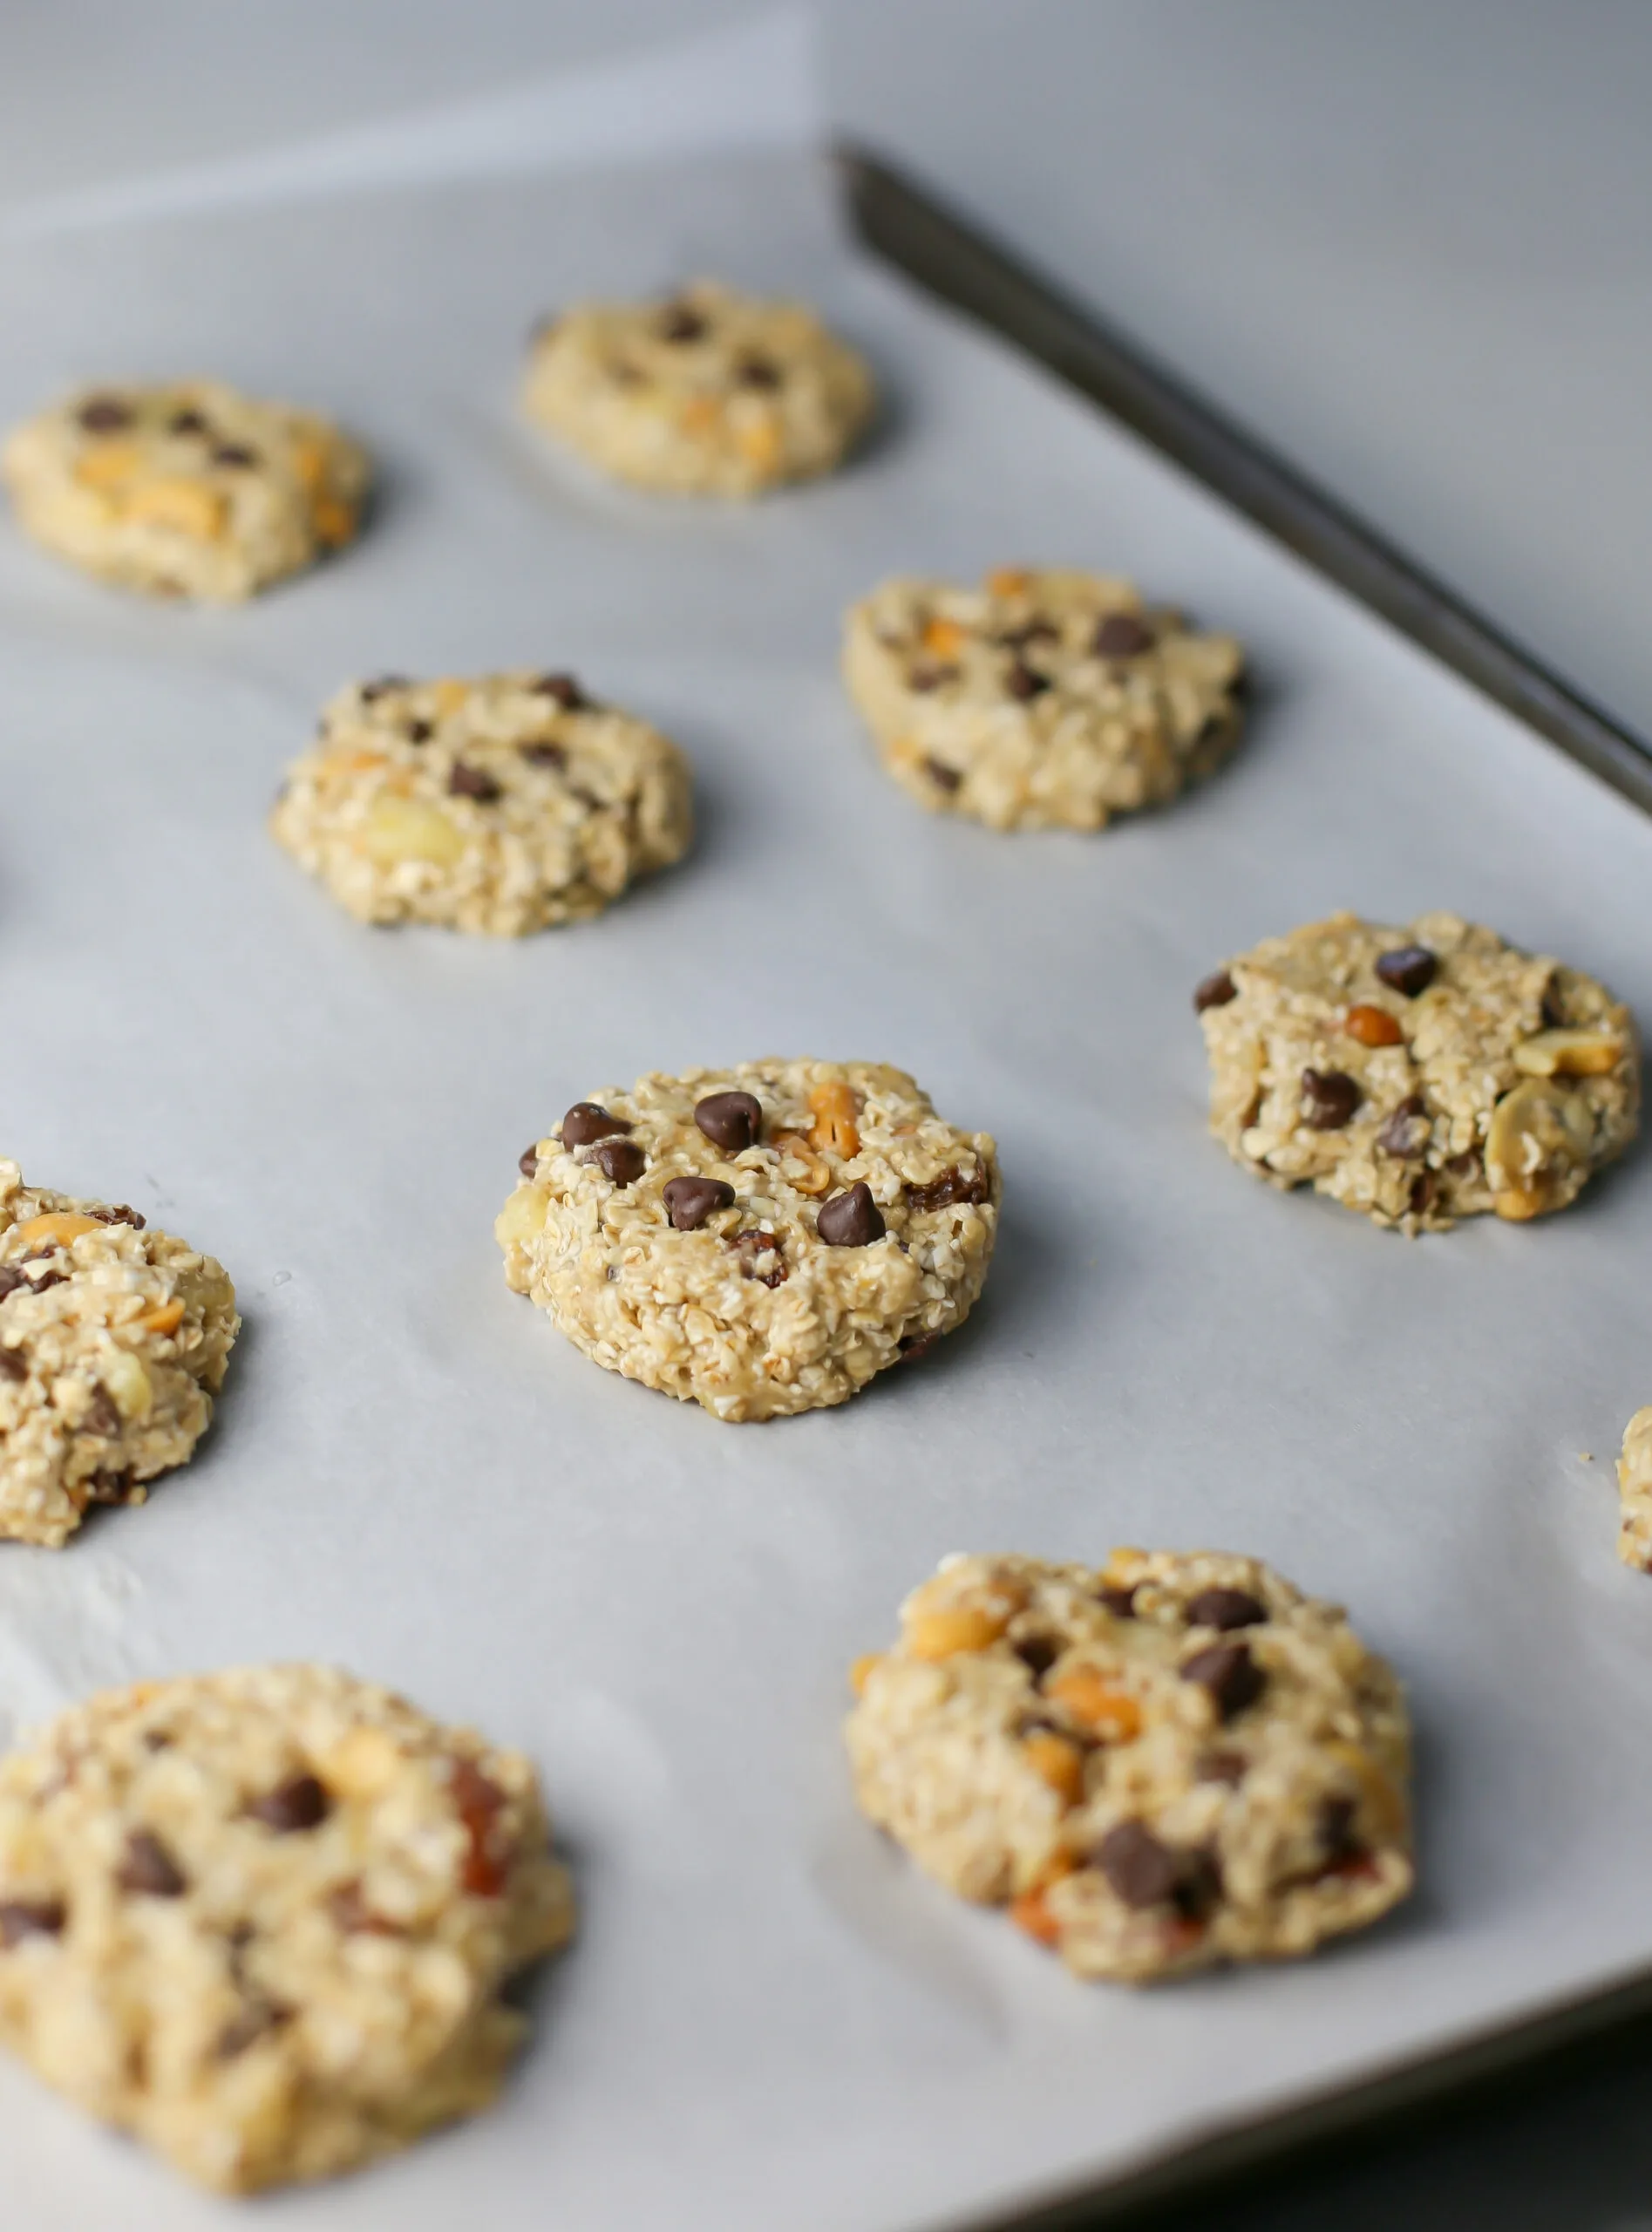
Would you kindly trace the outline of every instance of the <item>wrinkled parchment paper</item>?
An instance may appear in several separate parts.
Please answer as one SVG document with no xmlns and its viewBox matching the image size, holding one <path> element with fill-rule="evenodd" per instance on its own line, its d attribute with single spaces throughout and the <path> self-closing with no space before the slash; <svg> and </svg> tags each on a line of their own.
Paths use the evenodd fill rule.
<svg viewBox="0 0 1652 2232">
<path fill-rule="evenodd" d="M 364 2177 L 267 2208 L 303 2231 L 901 2232 L 975 2221 L 1501 2023 L 1652 1961 L 1643 1856 L 1652 1838 L 1652 1583 L 1616 1566 L 1610 1458 L 1630 1409 L 1651 1398 L 1652 1168 L 1635 1155 L 1560 1220 L 1411 1242 L 1247 1179 L 1205 1135 L 1193 981 L 1254 939 L 1344 904 L 1393 919 L 1448 904 L 1594 972 L 1652 1016 L 1652 827 L 1025 365 L 846 250 L 812 166 L 785 156 L 405 191 L 14 241 L 0 255 L 0 418 L 78 378 L 205 371 L 337 412 L 372 445 L 386 484 L 372 533 L 339 562 L 239 612 L 159 609 L 83 581 L 0 530 L 0 1142 L 37 1182 L 133 1202 L 229 1266 L 248 1320 L 217 1425 L 194 1465 L 61 1553 L 0 1552 L 0 1709 L 21 1724 L 100 1684 L 255 1657 L 337 1658 L 534 1755 L 582 1888 L 581 1940 L 538 1990 L 536 2041 L 499 2110 Z M 851 1812 L 837 1733 L 848 1659 L 888 1638 L 899 1596 L 954 1547 L 1098 1557 L 1113 1541 L 1248 1549 L 1343 1602 L 1409 1681 L 1420 1732 L 1423 1888 L 1386 1927 L 1312 1963 L 1141 1992 L 1079 1986 L 1006 1924 L 933 1889 Z M 933 1358 L 834 1412 L 737 1430 L 595 1370 L 504 1286 L 490 1227 L 522 1148 L 576 1098 L 646 1071 L 775 1051 L 889 1059 L 911 1068 L 952 1119 L 998 1134 L 1007 1210 L 983 1306 Z M 262 823 L 275 780 L 341 679 L 386 669 L 457 673 L 521 662 L 566 667 L 677 735 L 697 766 L 704 832 L 693 857 L 596 922 L 515 945 L 357 927 L 275 849 Z M 1103 838 L 1006 838 L 921 813 L 879 773 L 833 674 L 840 609 L 881 574 L 1026 560 L 1116 567 L 1251 644 L 1260 685 L 1252 741 L 1202 795 Z M 700 269 L 812 296 L 873 355 L 891 400 L 877 445 L 841 480 L 742 509 L 681 507 L 598 486 L 518 423 L 512 390 L 529 318 L 581 290 L 644 289 Z M 7 2232 L 198 2232 L 233 2218 L 4 2067 L 0 2099 Z"/>
</svg>

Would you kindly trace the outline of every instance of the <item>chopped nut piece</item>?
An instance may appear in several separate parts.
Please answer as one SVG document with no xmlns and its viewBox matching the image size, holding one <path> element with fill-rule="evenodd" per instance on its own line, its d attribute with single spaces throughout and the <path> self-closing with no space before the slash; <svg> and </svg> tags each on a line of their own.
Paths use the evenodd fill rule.
<svg viewBox="0 0 1652 2232">
<path fill-rule="evenodd" d="M 1561 1028 L 1545 1031 L 1515 1046 L 1513 1057 L 1516 1067 L 1536 1077 L 1604 1075 L 1613 1071 L 1626 1052 L 1626 1041 L 1615 1033 Z"/>
</svg>

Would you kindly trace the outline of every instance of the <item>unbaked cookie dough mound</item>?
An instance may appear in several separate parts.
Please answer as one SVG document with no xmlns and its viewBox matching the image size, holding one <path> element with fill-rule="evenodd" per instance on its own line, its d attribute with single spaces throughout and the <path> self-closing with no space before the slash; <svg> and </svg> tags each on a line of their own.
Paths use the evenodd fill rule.
<svg viewBox="0 0 1652 2232">
<path fill-rule="evenodd" d="M 996 1238 L 1000 1189 L 994 1140 L 943 1122 L 911 1078 L 887 1065 L 768 1060 L 730 1068 L 643 1077 L 629 1092 L 608 1087 L 569 1109 L 558 1128 L 523 1154 L 523 1180 L 496 1221 L 509 1286 L 531 1298 L 595 1363 L 737 1423 L 840 1404 L 887 1367 L 921 1353 L 963 1320 L 981 1291 Z"/>
<path fill-rule="evenodd" d="M 134 1210 L 24 1187 L 16 1162 L 0 1160 L 0 1537 L 60 1548 L 94 1504 L 142 1503 L 153 1478 L 187 1461 L 207 1427 L 240 1324 L 233 1285 L 219 1263 L 167 1233 L 148 1229 Z"/>
<path fill-rule="evenodd" d="M 926 807 L 970 816 L 997 830 L 1100 829 L 1115 815 L 1166 803 L 1214 770 L 1239 740 L 1245 658 L 1234 638 L 1192 632 L 1174 612 L 1145 609 L 1131 582 L 1077 572 L 1014 568 L 991 572 L 979 589 L 918 579 L 891 580 L 848 612 L 842 665 L 846 686 L 894 779 Z"/>
<path fill-rule="evenodd" d="M 1280 1188 L 1306 1184 L 1382 1224 L 1412 1231 L 1447 1229 L 1458 1217 L 1488 1212 L 1518 1222 L 1563 1208 L 1635 1135 L 1639 1106 L 1639 1056 L 1630 1013 L 1598 983 L 1547 957 L 1530 956 L 1452 914 L 1431 913 L 1404 927 L 1378 926 L 1345 912 L 1262 942 L 1204 981 L 1194 992 L 1211 1062 L 1211 1127 L 1235 1160 Z"/>
<path fill-rule="evenodd" d="M 1118 1550 L 1100 1570 L 1018 1556 L 953 1556 L 901 1608 L 901 1637 L 889 1651 L 856 1664 L 857 1702 L 845 1728 L 858 1803 L 933 1876 L 968 1900 L 1009 1905 L 1013 1919 L 1080 1976 L 1143 1982 L 1231 1961 L 1291 1956 L 1376 1920 L 1411 1889 L 1407 1713 L 1393 1672 L 1359 1642 L 1339 1608 L 1308 1598 L 1261 1562 L 1238 1555 Z"/>
<path fill-rule="evenodd" d="M 150 594 L 215 602 L 241 601 L 355 539 L 371 474 L 364 453 L 329 421 L 312 412 L 250 398 L 217 382 L 83 389 L 17 427 L 0 453 L 0 466 L 24 529 L 47 548 L 93 574 Z"/>
<path fill-rule="evenodd" d="M 538 329 L 523 392 L 526 412 L 594 466 L 657 493 L 750 498 L 777 484 L 823 475 L 839 464 L 870 417 L 874 390 L 864 361 L 800 304 L 749 297 L 709 282 L 697 282 L 666 300 L 636 303 L 581 303 Z"/>
<path fill-rule="evenodd" d="M 1623 1562 L 1642 1571 L 1652 1571 L 1652 1407 L 1645 1407 L 1633 1415 L 1626 1430 L 1618 1466 L 1621 1511 L 1618 1555 Z"/>
<path fill-rule="evenodd" d="M 553 1857 L 534 1774 L 526 1759 L 434 1721 L 392 1693 L 322 1666 L 254 1667 L 107 1691 L 70 1711 L 0 1766 L 0 2036 L 43 2078 L 92 2114 L 133 2133 L 206 2186 L 237 2193 L 344 2172 L 488 2104 L 526 2028 L 500 1995 L 512 1975 L 570 1935 L 574 1905 L 568 1873 Z"/>
<path fill-rule="evenodd" d="M 323 711 L 318 739 L 291 767 L 269 824 L 275 837 L 357 919 L 379 925 L 416 921 L 497 936 L 519 936 L 598 914 L 639 875 L 678 861 L 693 835 L 689 765 L 676 746 L 644 722 L 589 699 L 569 674 L 520 671 L 470 679 L 367 681 L 342 691 Z"/>
</svg>

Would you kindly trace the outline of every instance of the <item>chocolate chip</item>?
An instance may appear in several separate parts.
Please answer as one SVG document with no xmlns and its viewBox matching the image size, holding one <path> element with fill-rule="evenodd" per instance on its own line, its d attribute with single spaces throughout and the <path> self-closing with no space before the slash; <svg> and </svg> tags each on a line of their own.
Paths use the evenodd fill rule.
<svg viewBox="0 0 1652 2232">
<path fill-rule="evenodd" d="M 95 1391 L 84 1419 L 83 1431 L 105 1439 L 113 1439 L 120 1433 L 122 1421 L 121 1414 L 106 1389 L 99 1385 Z"/>
<path fill-rule="evenodd" d="M 127 1225 L 138 1229 L 145 1228 L 146 1219 L 127 1205 L 119 1204 L 107 1207 L 92 1208 L 87 1211 L 96 1221 L 108 1226 Z"/>
<path fill-rule="evenodd" d="M 1334 1863 L 1361 1854 L 1364 1848 L 1352 1833 L 1357 1810 L 1354 1800 L 1345 1794 L 1328 1797 L 1321 1805 L 1318 1823 L 1320 1839 L 1328 1860 Z"/>
<path fill-rule="evenodd" d="M 1433 981 L 1438 967 L 1438 956 L 1425 946 L 1415 945 L 1394 949 L 1379 956 L 1374 964 L 1375 974 L 1382 983 L 1410 997 L 1417 997 Z"/>
<path fill-rule="evenodd" d="M 1363 1097 L 1360 1086 L 1351 1076 L 1341 1072 L 1321 1072 L 1310 1067 L 1303 1070 L 1301 1081 L 1304 1104 L 1304 1119 L 1311 1129 L 1334 1130 L 1344 1127 L 1351 1119 Z"/>
<path fill-rule="evenodd" d="M 1208 1009 L 1226 1005 L 1237 997 L 1237 989 L 1230 974 L 1225 970 L 1208 976 L 1196 986 L 1193 997 L 1195 1012 L 1201 1013 Z"/>
<path fill-rule="evenodd" d="M 447 786 L 451 794 L 468 797 L 485 804 L 496 802 L 502 794 L 501 785 L 486 771 L 474 768 L 461 761 L 456 761 L 452 768 Z"/>
<path fill-rule="evenodd" d="M 1046 1635 L 1031 1635 L 1014 1641 L 1012 1647 L 1016 1654 L 1037 1677 L 1042 1677 L 1060 1657 L 1064 1647 L 1060 1638 Z"/>
<path fill-rule="evenodd" d="M 0 1377 L 17 1382 L 26 1378 L 29 1367 L 22 1354 L 17 1349 L 0 1347 Z"/>
<path fill-rule="evenodd" d="M 1155 641 L 1152 630 L 1133 614 L 1112 613 L 1105 616 L 1098 624 L 1092 641 L 1093 650 L 1098 655 L 1106 657 L 1129 657 L 1138 656 L 1152 649 Z"/>
<path fill-rule="evenodd" d="M 647 1159 L 642 1149 L 628 1138 L 613 1137 L 602 1140 L 595 1148 L 589 1159 L 617 1188 L 627 1187 L 642 1175 L 646 1167 Z"/>
<path fill-rule="evenodd" d="M 1431 1124 L 1424 1096 L 1415 1093 L 1406 1096 L 1384 1121 L 1376 1134 L 1376 1145 L 1380 1151 L 1398 1160 L 1416 1159 L 1425 1151 L 1431 1134 Z"/>
<path fill-rule="evenodd" d="M 91 1504 L 112 1507 L 125 1504 L 131 1500 L 134 1485 L 134 1469 L 126 1467 L 118 1469 L 107 1468 L 100 1470 L 82 1484 L 88 1500 Z"/>
<path fill-rule="evenodd" d="M 790 1272 L 781 1254 L 779 1239 L 774 1235 L 755 1228 L 740 1230 L 726 1236 L 724 1243 L 739 1257 L 743 1274 L 773 1290 L 786 1280 Z M 757 1267 L 766 1258 L 772 1258 L 769 1269 L 762 1270 Z"/>
<path fill-rule="evenodd" d="M 176 412 L 168 422 L 169 431 L 175 435 L 201 435 L 207 432 L 207 421 L 204 414 L 197 409 L 189 407 Z"/>
<path fill-rule="evenodd" d="M 567 767 L 568 756 L 564 748 L 554 741 L 535 740 L 518 746 L 521 757 L 531 764 L 561 771 Z"/>
<path fill-rule="evenodd" d="M 132 422 L 133 415 L 131 406 L 119 398 L 105 395 L 93 396 L 80 405 L 78 414 L 78 424 L 86 431 L 97 433 L 113 432 L 128 426 Z"/>
<path fill-rule="evenodd" d="M 27 1276 L 21 1267 L 17 1265 L 0 1266 L 0 1302 L 27 1283 Z"/>
<path fill-rule="evenodd" d="M 1564 1027 L 1567 1020 L 1564 1000 L 1556 980 L 1551 977 L 1544 990 L 1540 1007 L 1541 1019 L 1545 1026 L 1551 1029 Z"/>
<path fill-rule="evenodd" d="M 1180 1872 L 1175 1856 L 1140 1820 L 1121 1821 L 1107 1833 L 1095 1850 L 1094 1859 L 1115 1895 L 1132 1909 L 1143 1909 L 1167 1902 L 1176 1893 Z"/>
<path fill-rule="evenodd" d="M 1234 1750 L 1217 1748 L 1201 1754 L 1196 1764 L 1195 1775 L 1199 1780 L 1220 1782 L 1230 1786 L 1237 1786 L 1244 1779 L 1249 1764 L 1245 1755 Z"/>
<path fill-rule="evenodd" d="M 1011 665 L 1005 677 L 1005 688 L 1010 697 L 1023 702 L 1030 700 L 1050 689 L 1050 680 L 1018 658 Z"/>
<path fill-rule="evenodd" d="M 535 1177 L 539 1155 L 538 1147 L 536 1143 L 526 1148 L 519 1158 L 519 1170 L 524 1179 L 531 1181 Z"/>
<path fill-rule="evenodd" d="M 139 1829 L 127 1838 L 125 1854 L 117 1873 L 116 1882 L 122 1889 L 140 1895 L 169 1898 L 181 1896 L 187 1888 L 187 1879 L 165 1846 L 152 1832 Z"/>
<path fill-rule="evenodd" d="M 697 1102 L 694 1111 L 695 1122 L 704 1135 L 730 1155 L 737 1154 L 758 1142 L 762 1121 L 762 1106 L 754 1095 L 743 1091 L 727 1091 L 705 1097 Z"/>
<path fill-rule="evenodd" d="M 886 1222 L 866 1182 L 862 1180 L 822 1203 L 817 1214 L 816 1228 L 819 1237 L 830 1245 L 843 1247 L 866 1247 L 886 1235 Z"/>
<path fill-rule="evenodd" d="M 942 1337 L 939 1330 L 928 1330 L 921 1334 L 901 1337 L 897 1344 L 900 1362 L 906 1363 L 920 1361 L 930 1352 Z"/>
<path fill-rule="evenodd" d="M 30 1936 L 59 1936 L 66 1922 L 66 1907 L 58 1900 L 11 1900 L 0 1902 L 0 1950 L 10 1950 Z"/>
<path fill-rule="evenodd" d="M 1409 1213 L 1421 1217 L 1433 1206 L 1438 1192 L 1438 1179 L 1432 1171 L 1425 1170 L 1417 1174 L 1412 1180 L 1407 1197 Z"/>
<path fill-rule="evenodd" d="M 1242 1589 L 1215 1586 L 1200 1591 L 1185 1607 L 1189 1625 L 1214 1628 L 1224 1631 L 1264 1623 L 1268 1616 L 1266 1608 L 1254 1595 Z"/>
<path fill-rule="evenodd" d="M 1184 1662 L 1180 1670 L 1182 1679 L 1198 1683 L 1209 1692 L 1223 1721 L 1231 1719 L 1257 1700 L 1266 1687 L 1267 1676 L 1253 1659 L 1248 1646 L 1241 1643 L 1210 1645 Z"/>
<path fill-rule="evenodd" d="M 661 310 L 656 323 L 656 332 L 660 339 L 672 344 L 688 344 L 704 337 L 708 329 L 707 319 L 687 303 L 670 303 Z"/>
<path fill-rule="evenodd" d="M 568 1149 L 578 1148 L 612 1135 L 628 1133 L 633 1128 L 630 1123 L 612 1114 L 599 1105 L 588 1101 L 574 1104 L 564 1115 L 560 1128 L 561 1143 Z"/>
<path fill-rule="evenodd" d="M 312 1773 L 300 1772 L 289 1775 L 268 1792 L 248 1802 L 246 1812 L 276 1834 L 286 1834 L 310 1830 L 320 1825 L 332 1811 L 332 1800 L 324 1785 Z"/>
<path fill-rule="evenodd" d="M 773 391 L 782 384 L 783 374 L 780 367 L 770 358 L 757 352 L 751 352 L 743 356 L 735 365 L 735 378 L 739 384 L 757 390 Z"/>
<path fill-rule="evenodd" d="M 1018 649 L 1034 642 L 1058 640 L 1060 630 L 1054 623 L 1042 616 L 1036 616 L 1016 627 L 1003 630 L 996 640 L 1006 648 Z"/>
<path fill-rule="evenodd" d="M 359 684 L 358 695 L 364 702 L 371 702 L 388 693 L 405 689 L 411 686 L 408 677 L 397 674 L 386 674 Z"/>
<path fill-rule="evenodd" d="M 989 1199 L 989 1183 L 985 1168 L 979 1165 L 967 1178 L 955 1166 L 948 1169 L 941 1178 L 923 1186 L 908 1184 L 904 1189 L 908 1207 L 915 1212 L 930 1212 L 957 1204 L 979 1205 Z"/>
<path fill-rule="evenodd" d="M 419 745 L 428 742 L 434 733 L 434 725 L 429 720 L 415 718 L 408 720 L 404 725 L 404 733 L 407 740 L 413 745 Z"/>
<path fill-rule="evenodd" d="M 554 699 L 563 711 L 574 711 L 586 708 L 590 702 L 572 674 L 563 671 L 542 673 L 533 685 L 535 691 Z"/>
<path fill-rule="evenodd" d="M 948 794 L 955 793 L 962 786 L 963 779 L 962 772 L 931 757 L 927 757 L 924 761 L 925 772 L 935 785 Z"/>
<path fill-rule="evenodd" d="M 35 1295 L 40 1295 L 57 1284 L 67 1283 L 67 1274 L 51 1269 L 30 1270 L 25 1274 L 29 1289 Z"/>
<path fill-rule="evenodd" d="M 248 445 L 232 442 L 218 444 L 212 452 L 212 461 L 221 466 L 232 469 L 244 469 L 256 466 L 261 461 L 258 452 Z"/>
<path fill-rule="evenodd" d="M 669 1181 L 663 1189 L 662 1197 L 675 1229 L 686 1232 L 697 1230 L 714 1212 L 733 1206 L 736 1197 L 733 1187 L 724 1181 L 693 1175 L 682 1175 Z"/>
<path fill-rule="evenodd" d="M 1099 1600 L 1105 1609 L 1116 1617 L 1132 1619 L 1135 1616 L 1134 1601 L 1136 1594 L 1136 1586 L 1124 1588 L 1106 1584 L 1098 1592 Z"/>
</svg>

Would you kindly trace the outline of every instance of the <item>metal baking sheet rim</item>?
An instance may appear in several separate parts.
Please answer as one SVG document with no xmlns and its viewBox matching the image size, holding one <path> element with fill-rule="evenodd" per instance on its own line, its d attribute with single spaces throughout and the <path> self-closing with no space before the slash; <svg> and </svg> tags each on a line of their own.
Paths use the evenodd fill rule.
<svg viewBox="0 0 1652 2232">
<path fill-rule="evenodd" d="M 1117 330 L 1096 320 L 873 150 L 840 140 L 830 158 L 847 217 L 861 245 L 1067 382 L 1509 711 L 1643 812 L 1652 815 L 1652 747 L 1570 686 L 1407 556 L 1187 387 Z M 1337 2086 L 1277 2114 L 1234 2120 L 1119 2178 L 1086 2181 L 1031 2208 L 969 2221 L 967 2232 L 1070 2232 L 1193 2195 L 1233 2174 L 1269 2167 L 1336 2138 L 1391 2121 L 1595 2043 L 1652 2015 L 1652 1968 L 1612 1987 L 1560 2001 L 1547 2013 L 1482 2031 L 1444 2052 L 1398 2058 L 1386 2072 L 1353 2086 Z"/>
</svg>

